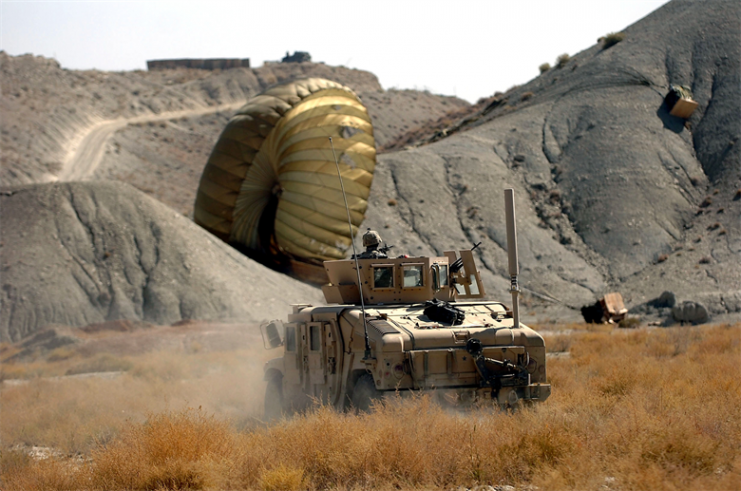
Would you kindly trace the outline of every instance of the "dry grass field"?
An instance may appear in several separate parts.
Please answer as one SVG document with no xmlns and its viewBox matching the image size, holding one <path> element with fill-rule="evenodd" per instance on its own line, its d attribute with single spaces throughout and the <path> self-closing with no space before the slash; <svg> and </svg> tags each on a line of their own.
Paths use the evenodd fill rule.
<svg viewBox="0 0 741 491">
<path fill-rule="evenodd" d="M 584 325 L 550 326 L 543 333 L 550 351 L 563 352 L 549 359 L 549 376 L 554 393 L 545 404 L 508 413 L 482 407 L 466 413 L 438 406 L 428 394 L 404 400 L 392 397 L 369 414 L 339 413 L 326 407 L 268 426 L 259 420 L 262 399 L 261 364 L 273 354 L 260 348 L 229 351 L 186 349 L 112 357 L 103 362 L 123 373 L 110 379 L 77 376 L 51 379 L 45 375 L 79 372 L 82 361 L 77 354 L 52 353 L 32 364 L 3 363 L 3 375 L 41 374 L 26 383 L 3 383 L 1 394 L 2 490 L 10 490 L 305 489 L 453 489 L 481 485 L 511 485 L 518 489 L 637 490 L 741 490 L 741 396 L 741 324 L 696 327 L 621 329 Z"/>
</svg>

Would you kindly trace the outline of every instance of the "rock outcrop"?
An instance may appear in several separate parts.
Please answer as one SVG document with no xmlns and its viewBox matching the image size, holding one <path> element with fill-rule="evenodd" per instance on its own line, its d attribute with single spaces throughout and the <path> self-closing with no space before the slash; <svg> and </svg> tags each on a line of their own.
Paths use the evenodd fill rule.
<svg viewBox="0 0 741 491">
<path fill-rule="evenodd" d="M 283 318 L 290 310 L 290 304 L 324 302 L 320 291 L 255 263 L 166 206 L 125 184 L 109 182 L 32 185 L 4 189 L 0 195 L 2 219 L 0 254 L 2 261 L 2 291 L 0 311 L 0 341 L 17 341 L 50 324 L 78 326 L 118 319 L 142 320 L 157 324 L 169 324 L 184 319 L 216 319 L 255 323 L 272 318 Z"/>
<path fill-rule="evenodd" d="M 433 253 L 483 240 L 479 254 L 486 272 L 496 287 L 495 298 L 506 298 L 506 266 L 502 188 L 516 188 L 522 282 L 530 294 L 553 304 L 577 308 L 591 303 L 608 289 L 622 292 L 628 306 L 643 303 L 669 288 L 682 298 L 698 299 L 714 314 L 739 313 L 735 299 L 741 288 L 741 165 L 739 108 L 741 104 L 741 3 L 729 1 L 698 2 L 675 0 L 624 30 L 624 40 L 608 48 L 598 44 L 570 58 L 561 68 L 554 68 L 494 101 L 488 108 L 433 143 L 397 153 L 381 155 L 371 197 L 368 225 L 380 229 L 389 243 L 404 244 L 414 252 Z M 690 86 L 699 107 L 688 121 L 671 116 L 663 101 L 670 84 Z"/>
</svg>

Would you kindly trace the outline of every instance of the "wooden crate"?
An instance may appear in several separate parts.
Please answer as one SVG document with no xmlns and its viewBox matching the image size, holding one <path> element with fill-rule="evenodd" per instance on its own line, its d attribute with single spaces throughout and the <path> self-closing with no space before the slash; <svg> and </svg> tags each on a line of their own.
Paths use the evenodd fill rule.
<svg viewBox="0 0 741 491">
<path fill-rule="evenodd" d="M 669 113 L 673 116 L 688 119 L 693 113 L 698 106 L 698 103 L 693 100 L 689 99 L 680 98 L 676 102 Z"/>
<path fill-rule="evenodd" d="M 623 299 L 621 293 L 608 293 L 599 301 L 603 310 L 604 317 L 607 322 L 614 322 L 616 323 L 625 318 L 625 316 L 628 312 L 624 305 Z"/>
</svg>

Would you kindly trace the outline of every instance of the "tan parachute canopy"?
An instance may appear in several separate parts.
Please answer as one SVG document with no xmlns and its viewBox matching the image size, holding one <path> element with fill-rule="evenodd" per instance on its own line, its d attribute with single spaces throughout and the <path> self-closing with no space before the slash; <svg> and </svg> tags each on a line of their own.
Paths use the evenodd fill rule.
<svg viewBox="0 0 741 491">
<path fill-rule="evenodd" d="M 223 239 L 257 253 L 320 264 L 323 260 L 344 258 L 351 242 L 339 181 L 328 136 L 332 138 L 339 162 L 351 215 L 354 236 L 363 220 L 376 161 L 375 144 L 372 125 L 366 109 L 351 89 L 329 80 L 309 78 L 279 84 L 250 99 L 227 124 L 211 154 L 202 175 L 196 198 L 194 217 L 197 223 Z"/>
</svg>

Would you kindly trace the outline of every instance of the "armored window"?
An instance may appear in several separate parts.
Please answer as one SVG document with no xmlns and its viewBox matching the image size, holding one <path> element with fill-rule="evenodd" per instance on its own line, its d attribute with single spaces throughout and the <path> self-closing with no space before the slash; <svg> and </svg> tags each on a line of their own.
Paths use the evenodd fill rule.
<svg viewBox="0 0 741 491">
<path fill-rule="evenodd" d="M 320 325 L 310 325 L 310 349 L 313 351 L 319 351 L 321 342 L 320 335 Z"/>
<path fill-rule="evenodd" d="M 286 327 L 285 336 L 285 341 L 286 351 L 293 352 L 296 350 L 296 331 L 295 327 Z"/>
<path fill-rule="evenodd" d="M 403 285 L 405 288 L 414 287 L 422 287 L 424 283 L 423 274 L 423 265 L 418 265 L 403 265 Z"/>
<path fill-rule="evenodd" d="M 476 279 L 477 278 L 473 278 L 473 280 L 469 288 L 471 293 L 471 295 L 479 295 L 480 293 Z"/>
<path fill-rule="evenodd" d="M 443 264 L 439 264 L 440 278 L 440 286 L 447 286 L 448 284 L 448 265 Z"/>
<path fill-rule="evenodd" d="M 389 288 L 393 288 L 394 286 L 393 270 L 394 270 L 393 266 L 387 265 L 383 266 L 373 266 L 373 288 L 376 289 Z"/>
<path fill-rule="evenodd" d="M 474 278 L 469 287 L 470 295 L 479 295 L 480 293 L 477 283 Z M 467 295 L 465 286 L 462 284 L 455 284 L 456 289 L 459 295 Z"/>
</svg>

